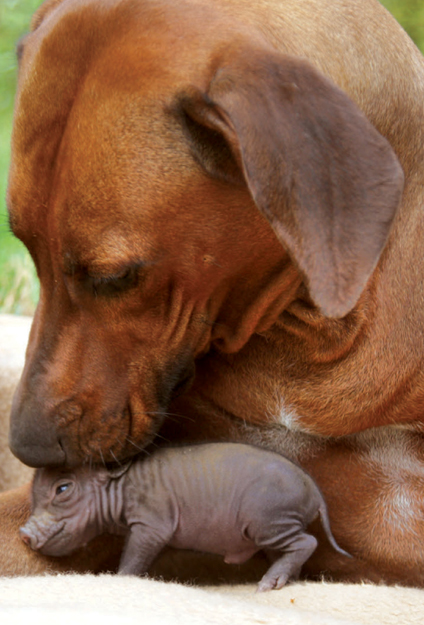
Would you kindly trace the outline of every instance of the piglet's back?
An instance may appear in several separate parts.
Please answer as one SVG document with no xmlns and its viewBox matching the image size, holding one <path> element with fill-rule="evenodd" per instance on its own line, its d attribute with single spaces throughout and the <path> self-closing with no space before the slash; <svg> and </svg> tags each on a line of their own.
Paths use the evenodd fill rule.
<svg viewBox="0 0 424 625">
<path fill-rule="evenodd" d="M 154 487 L 171 487 L 181 498 L 186 494 L 190 499 L 195 494 L 221 495 L 225 492 L 227 496 L 235 490 L 238 494 L 252 485 L 269 486 L 274 483 L 279 486 L 287 486 L 288 490 L 302 491 L 305 487 L 312 490 L 316 487 L 311 477 L 302 469 L 286 458 L 274 452 L 245 444 L 231 443 L 211 443 L 160 449 L 152 456 L 142 461 L 144 467 L 151 473 L 150 478 L 157 476 L 149 483 Z"/>
<path fill-rule="evenodd" d="M 175 521 L 179 526 L 180 534 L 200 532 L 200 530 L 219 528 L 220 533 L 228 531 L 228 538 L 235 531 L 239 533 L 243 524 L 247 524 L 252 518 L 266 516 L 273 511 L 277 514 L 286 510 L 297 510 L 306 522 L 310 522 L 317 512 L 320 502 L 320 494 L 312 479 L 299 467 L 278 454 L 248 445 L 232 443 L 198 445 L 160 450 L 146 460 L 138 461 L 134 467 L 134 477 L 138 484 L 144 484 L 140 491 L 149 493 L 148 509 L 162 507 L 168 513 L 172 507 Z"/>
</svg>

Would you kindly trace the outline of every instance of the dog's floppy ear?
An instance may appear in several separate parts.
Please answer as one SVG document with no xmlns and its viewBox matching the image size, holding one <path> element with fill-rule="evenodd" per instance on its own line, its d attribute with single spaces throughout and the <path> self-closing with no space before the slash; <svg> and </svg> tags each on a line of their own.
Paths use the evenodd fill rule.
<svg viewBox="0 0 424 625">
<path fill-rule="evenodd" d="M 342 317 L 354 307 L 383 250 L 402 193 L 403 172 L 390 144 L 377 131 L 348 96 L 305 61 L 266 51 L 230 54 L 218 67 L 206 93 L 192 87 L 179 99 L 184 115 L 184 124 L 196 157 L 210 174 L 236 184 L 246 184 L 256 204 L 269 221 L 277 236 L 294 260 L 306 279 L 312 299 L 327 317 Z"/>
</svg>

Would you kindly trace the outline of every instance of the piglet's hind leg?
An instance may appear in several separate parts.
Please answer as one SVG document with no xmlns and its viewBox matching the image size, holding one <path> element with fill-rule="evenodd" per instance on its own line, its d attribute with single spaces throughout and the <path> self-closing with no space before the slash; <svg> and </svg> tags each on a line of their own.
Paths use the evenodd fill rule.
<svg viewBox="0 0 424 625">
<path fill-rule="evenodd" d="M 285 545 L 283 555 L 274 562 L 262 578 L 258 585 L 257 592 L 262 592 L 274 589 L 280 589 L 291 579 L 297 579 L 299 575 L 302 566 L 312 554 L 315 550 L 317 546 L 317 541 L 315 537 L 306 533 L 302 533 L 297 535 L 290 544 Z"/>
</svg>

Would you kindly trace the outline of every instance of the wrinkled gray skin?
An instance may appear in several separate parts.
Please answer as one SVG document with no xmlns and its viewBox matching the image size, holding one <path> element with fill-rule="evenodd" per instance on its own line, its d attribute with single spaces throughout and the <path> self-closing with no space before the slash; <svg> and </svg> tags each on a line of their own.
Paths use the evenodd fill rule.
<svg viewBox="0 0 424 625">
<path fill-rule="evenodd" d="M 260 582 L 258 589 L 263 591 L 282 587 L 289 579 L 298 577 L 302 566 L 316 548 L 318 541 L 304 530 L 320 513 L 322 524 L 330 542 L 339 553 L 351 557 L 338 546 L 331 533 L 326 507 L 322 496 L 311 477 L 291 462 L 278 454 L 242 444 L 218 443 L 186 447 L 162 449 L 113 471 L 85 466 L 69 471 L 58 469 L 38 469 L 34 478 L 32 515 L 21 531 L 22 539 L 34 549 L 46 555 L 58 556 L 68 554 L 101 533 L 128 534 L 119 569 L 120 574 L 144 574 L 164 546 L 221 554 L 227 563 L 243 563 L 260 549 L 265 549 L 274 562 Z"/>
</svg>

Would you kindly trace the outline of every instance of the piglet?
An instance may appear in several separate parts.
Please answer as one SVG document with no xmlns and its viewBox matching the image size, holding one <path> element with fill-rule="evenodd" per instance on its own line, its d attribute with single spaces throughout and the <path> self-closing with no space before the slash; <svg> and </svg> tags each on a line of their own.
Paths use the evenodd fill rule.
<svg viewBox="0 0 424 625">
<path fill-rule="evenodd" d="M 304 563 L 317 547 L 317 540 L 305 530 L 319 514 L 328 539 L 336 551 L 346 556 L 351 556 L 338 546 L 331 532 L 327 510 L 322 496 L 313 479 L 300 468 L 281 455 L 244 444 L 216 443 L 174 448 L 165 448 L 113 470 L 101 467 L 82 466 L 74 470 L 54 469 L 40 469 L 36 471 L 32 489 L 32 515 L 20 532 L 23 540 L 33 549 L 47 555 L 58 556 L 68 554 L 102 533 L 127 534 L 127 542 L 120 561 L 119 574 L 145 575 L 154 559 L 165 546 L 221 554 L 227 563 L 243 563 L 259 550 L 264 549 L 273 563 L 260 581 L 258 591 L 264 591 L 284 586 L 289 579 L 297 578 Z"/>
</svg>

